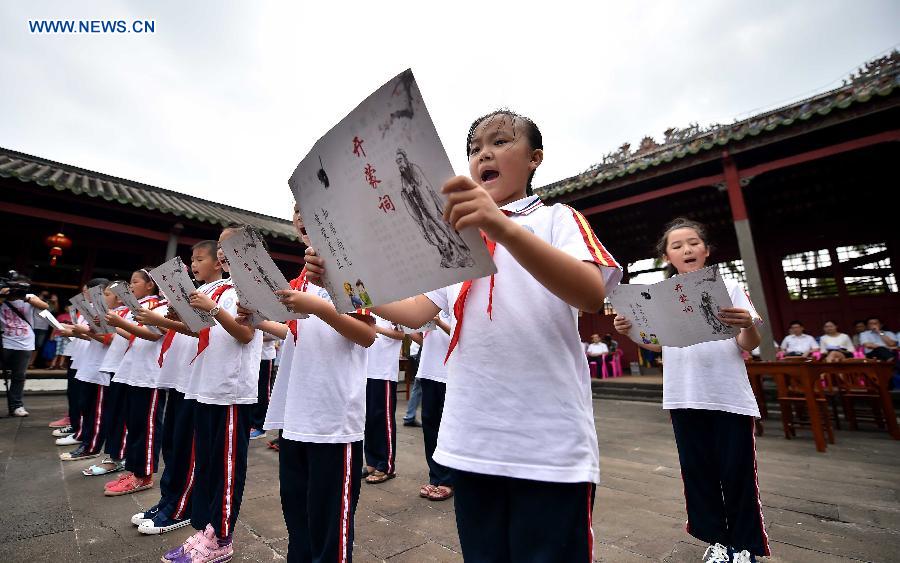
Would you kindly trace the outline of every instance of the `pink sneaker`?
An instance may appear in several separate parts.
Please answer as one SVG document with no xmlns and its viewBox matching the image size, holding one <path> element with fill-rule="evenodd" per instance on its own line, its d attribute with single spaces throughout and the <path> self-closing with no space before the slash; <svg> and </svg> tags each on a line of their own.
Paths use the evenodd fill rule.
<svg viewBox="0 0 900 563">
<path fill-rule="evenodd" d="M 107 488 L 104 493 L 107 496 L 119 496 L 133 493 L 153 487 L 153 480 L 151 475 L 143 478 L 131 474 L 130 479 L 124 479 Z"/>
<path fill-rule="evenodd" d="M 48 424 L 49 428 L 63 428 L 70 425 L 70 418 L 67 416 L 65 416 Z"/>
<path fill-rule="evenodd" d="M 205 530 L 201 531 L 197 531 L 191 536 L 181 545 L 166 552 L 161 559 L 161 563 L 171 563 L 178 560 L 186 556 L 190 558 L 190 554 L 194 547 L 200 542 L 204 535 Z"/>
<path fill-rule="evenodd" d="M 190 551 L 173 560 L 169 560 L 169 563 L 226 563 L 232 560 L 233 554 L 233 543 L 230 536 L 224 540 L 220 540 L 216 535 L 214 529 L 209 524 Z"/>
<path fill-rule="evenodd" d="M 108 489 L 120 483 L 120 482 L 133 476 L 133 473 L 129 472 L 126 472 L 119 475 L 119 477 L 104 484 L 104 489 Z"/>
</svg>

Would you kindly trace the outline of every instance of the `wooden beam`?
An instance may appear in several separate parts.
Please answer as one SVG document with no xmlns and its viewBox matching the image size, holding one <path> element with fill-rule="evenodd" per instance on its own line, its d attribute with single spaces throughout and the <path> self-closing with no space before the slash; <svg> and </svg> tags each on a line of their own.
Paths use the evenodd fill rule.
<svg viewBox="0 0 900 563">
<path fill-rule="evenodd" d="M 882 143 L 900 141 L 900 130 L 895 129 L 881 133 L 833 145 L 787 157 L 744 169 L 739 172 L 740 178 L 748 178 L 764 173 L 820 159 Z"/>
<path fill-rule="evenodd" d="M 688 181 L 670 186 L 603 204 L 580 210 L 583 215 L 587 216 L 655 199 L 698 188 L 711 186 L 725 181 L 724 174 L 715 175 Z"/>
<path fill-rule="evenodd" d="M 56 222 L 60 222 L 113 232 L 132 235 L 159 241 L 168 241 L 170 234 L 162 232 L 101 220 L 33 207 L 11 203 L 3 203 L 2 211 L 33 218 L 43 219 Z"/>
</svg>

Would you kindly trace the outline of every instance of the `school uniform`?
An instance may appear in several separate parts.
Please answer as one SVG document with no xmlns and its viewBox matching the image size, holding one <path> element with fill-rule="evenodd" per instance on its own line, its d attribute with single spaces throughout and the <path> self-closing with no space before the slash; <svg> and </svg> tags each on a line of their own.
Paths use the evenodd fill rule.
<svg viewBox="0 0 900 563">
<path fill-rule="evenodd" d="M 79 338 L 76 338 L 69 347 L 70 353 L 70 362 L 67 371 L 67 394 L 70 422 L 74 434 L 72 435 L 77 439 L 81 440 L 81 426 L 82 418 L 80 405 L 81 397 L 81 383 L 76 376 L 88 347 L 90 341 Z M 76 313 L 74 324 L 85 327 L 89 326 L 86 320 L 80 313 Z"/>
<path fill-rule="evenodd" d="M 396 396 L 399 373 L 399 359 L 402 342 L 377 333 L 375 341 L 368 349 L 366 403 L 366 416 L 364 448 L 366 464 L 384 473 L 391 474 L 395 473 L 396 445 Z M 395 329 L 395 324 L 375 316 L 376 324 L 382 328 Z"/>
<path fill-rule="evenodd" d="M 264 337 L 262 344 L 261 359 L 259 368 L 258 385 L 258 401 L 253 411 L 252 428 L 257 429 L 262 429 L 264 424 L 271 394 L 272 386 L 274 379 L 274 362 L 276 355 L 276 339 L 267 339 Z"/>
<path fill-rule="evenodd" d="M 126 414 L 127 438 L 125 468 L 138 477 L 143 478 L 150 476 L 157 470 L 160 447 L 160 434 L 167 393 L 157 387 L 160 368 L 157 361 L 163 338 L 152 341 L 134 337 L 122 360 L 115 378 L 120 383 L 126 385 Z M 166 314 L 167 304 L 156 296 L 148 296 L 138 301 L 141 305 L 162 314 Z"/>
<path fill-rule="evenodd" d="M 127 422 L 126 401 L 127 389 L 125 385 L 116 381 L 115 375 L 118 371 L 132 340 L 115 334 L 99 369 L 100 373 L 106 374 L 109 378 L 108 383 L 104 391 L 102 421 L 104 437 L 104 451 L 112 460 L 124 460 L 127 442 Z M 133 322 L 132 313 L 125 307 L 119 307 L 113 311 L 129 322 Z"/>
<path fill-rule="evenodd" d="M 424 333 L 417 376 L 422 392 L 422 426 L 426 459 L 429 469 L 429 484 L 437 486 L 452 486 L 452 471 L 434 460 L 433 455 L 436 446 L 446 394 L 447 370 L 444 362 L 450 342 L 450 336 L 439 328 Z M 449 322 L 449 315 L 442 310 L 440 316 L 442 321 Z"/>
<path fill-rule="evenodd" d="M 425 294 L 440 308 L 451 315 L 451 337 L 447 357 L 447 391 L 434 460 L 453 469 L 457 524 L 464 558 L 475 561 L 589 561 L 593 550 L 591 523 L 593 499 L 599 476 L 599 455 L 593 412 L 588 364 L 578 332 L 578 311 L 547 290 L 500 245 L 487 242 L 499 271 L 493 276 L 457 284 Z M 565 253 L 600 267 L 609 292 L 622 276 L 619 267 L 594 234 L 584 216 L 565 205 L 544 206 L 538 197 L 531 195 L 501 208 L 516 223 Z"/>
<path fill-rule="evenodd" d="M 170 330 L 163 341 L 158 360 L 160 367 L 160 384 L 169 389 L 162 434 L 162 447 L 165 466 L 160 481 L 160 500 L 157 505 L 162 513 L 175 520 L 182 520 L 191 516 L 196 458 L 195 431 L 195 421 L 196 401 L 185 397 L 193 368 L 192 363 L 198 351 L 198 338 Z M 210 296 L 217 302 L 231 286 L 228 280 L 221 279 L 202 285 L 196 290 Z"/>
<path fill-rule="evenodd" d="M 665 368 L 663 406 L 670 413 L 680 460 L 687 514 L 686 532 L 711 545 L 717 543 L 760 556 L 770 554 L 759 495 L 755 446 L 754 419 L 760 417 L 757 403 L 750 386 L 741 350 L 734 339 L 702 343 L 682 348 L 662 346 Z M 724 280 L 734 306 L 748 310 L 755 320 L 759 317 L 747 295 L 736 281 Z"/>
<path fill-rule="evenodd" d="M 230 538 L 239 513 L 246 476 L 250 425 L 253 405 L 257 402 L 257 381 L 261 350 L 262 333 L 256 329 L 251 343 L 243 344 L 231 336 L 219 323 L 200 332 L 189 380 L 185 392 L 185 399 L 194 401 L 194 475 L 191 524 L 196 530 L 203 530 L 210 523 L 219 538 Z M 222 310 L 236 317 L 238 298 L 233 287 L 227 280 L 210 295 Z"/>
<path fill-rule="evenodd" d="M 77 380 L 81 382 L 79 386 L 79 406 L 81 422 L 81 429 L 79 434 L 82 444 L 89 453 L 96 453 L 103 446 L 105 438 L 103 420 L 103 409 L 105 392 L 109 382 L 109 375 L 99 371 L 114 335 L 105 335 L 102 342 L 93 339 L 89 341 L 82 360 L 81 365 L 75 376 Z"/>
<path fill-rule="evenodd" d="M 279 465 L 280 490 L 283 512 L 289 534 L 288 561 L 331 561 L 348 562 L 352 560 L 355 512 L 359 496 L 362 461 L 362 442 L 365 432 L 367 350 L 342 336 L 317 316 L 289 322 L 290 332 L 284 342 L 280 370 L 274 386 L 264 428 L 281 430 Z M 302 275 L 291 284 L 296 289 L 330 299 L 325 289 L 307 282 Z"/>
</svg>

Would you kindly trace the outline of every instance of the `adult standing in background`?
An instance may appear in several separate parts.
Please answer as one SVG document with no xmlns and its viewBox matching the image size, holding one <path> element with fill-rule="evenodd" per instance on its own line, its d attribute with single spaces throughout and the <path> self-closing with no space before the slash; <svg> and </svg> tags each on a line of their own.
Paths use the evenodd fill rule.
<svg viewBox="0 0 900 563">
<path fill-rule="evenodd" d="M 35 347 L 35 336 L 32 324 L 33 309 L 47 309 L 49 305 L 33 294 L 26 294 L 24 298 L 10 292 L 10 287 L 0 289 L 0 330 L 2 330 L 2 365 L 4 381 L 10 380 L 7 384 L 7 398 L 9 414 L 16 417 L 24 417 L 30 415 L 24 406 L 23 397 L 27 366 Z M 28 279 L 16 273 L 12 282 L 29 283 Z"/>
</svg>

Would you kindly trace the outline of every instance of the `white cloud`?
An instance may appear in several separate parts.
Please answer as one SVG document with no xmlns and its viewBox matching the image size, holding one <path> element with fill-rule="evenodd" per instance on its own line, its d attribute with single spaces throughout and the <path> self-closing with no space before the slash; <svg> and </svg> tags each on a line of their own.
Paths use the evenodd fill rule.
<svg viewBox="0 0 900 563">
<path fill-rule="evenodd" d="M 113 5 L 107 2 L 52 2 L 4 3 L 0 9 L 0 65 L 2 69 L 0 146 L 287 218 L 292 200 L 285 180 L 315 140 L 382 82 L 412 66 L 457 173 L 466 173 L 463 143 L 470 120 L 498 106 L 509 106 L 536 119 L 544 134 L 547 158 L 535 181 L 540 185 L 578 173 L 627 140 L 635 145 L 645 133 L 660 137 L 665 127 L 724 121 L 833 85 L 855 66 L 897 43 L 900 6 L 897 2 L 758 2 L 739 6 L 710 0 L 691 2 L 556 2 L 332 2 L 162 2 Z M 28 19 L 136 19 L 156 20 L 154 35 L 39 35 L 28 32 Z"/>
</svg>

